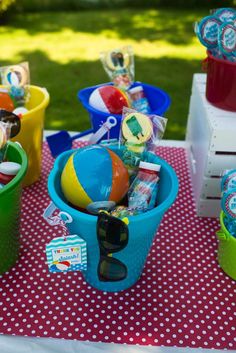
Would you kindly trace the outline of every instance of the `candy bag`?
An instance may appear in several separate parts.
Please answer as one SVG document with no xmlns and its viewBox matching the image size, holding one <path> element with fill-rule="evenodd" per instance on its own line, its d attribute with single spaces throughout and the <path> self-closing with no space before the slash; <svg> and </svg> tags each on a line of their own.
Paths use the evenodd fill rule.
<svg viewBox="0 0 236 353">
<path fill-rule="evenodd" d="M 0 164 L 3 160 L 4 162 L 7 146 L 7 141 L 9 140 L 10 136 L 10 131 L 11 131 L 10 127 L 8 123 L 5 123 L 0 121 Z"/>
<path fill-rule="evenodd" d="M 28 62 L 24 62 L 17 65 L 6 66 L 4 67 L 0 67 L 0 73 L 2 85 L 4 85 L 8 92 L 9 96 L 13 102 L 14 108 L 21 107 L 25 105 L 29 98 L 29 90 L 30 78 L 29 67 Z"/>
<path fill-rule="evenodd" d="M 146 115 L 129 108 L 124 107 L 123 110 L 120 133 L 119 144 L 123 147 L 122 154 L 122 159 L 128 169 L 130 175 L 133 175 L 137 170 L 144 151 L 153 151 L 158 144 L 162 137 L 164 133 L 167 121 L 168 120 L 164 118 L 156 115 Z"/>
<path fill-rule="evenodd" d="M 163 137 L 166 127 L 168 119 L 157 115 L 150 115 L 150 118 L 152 122 L 153 126 L 153 133 L 151 138 L 148 142 L 147 140 L 146 149 L 147 151 L 154 152 L 157 146 L 158 146 L 160 142 Z"/>
<path fill-rule="evenodd" d="M 131 86 L 134 80 L 134 58 L 133 51 L 131 46 L 128 46 L 110 51 L 100 52 L 100 58 L 102 62 L 103 66 L 109 77 L 111 81 L 113 81 L 114 85 L 121 89 L 126 90 Z"/>
</svg>

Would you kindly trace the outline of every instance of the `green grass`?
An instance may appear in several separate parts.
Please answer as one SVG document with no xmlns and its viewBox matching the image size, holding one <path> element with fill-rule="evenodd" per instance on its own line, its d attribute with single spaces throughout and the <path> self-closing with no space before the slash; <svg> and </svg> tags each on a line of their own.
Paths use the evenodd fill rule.
<svg viewBox="0 0 236 353">
<path fill-rule="evenodd" d="M 171 107 L 166 115 L 168 119 L 168 126 L 164 138 L 173 139 L 184 139 L 193 74 L 201 71 L 201 61 L 205 56 L 205 50 L 198 42 L 193 31 L 193 23 L 207 14 L 205 10 L 139 10 L 123 9 L 114 11 L 105 10 L 101 11 L 66 12 L 23 14 L 11 17 L 7 25 L 0 26 L 1 65 L 16 63 L 25 60 L 29 61 L 31 72 L 31 83 L 48 88 L 52 100 L 46 114 L 46 128 L 51 129 L 83 130 L 90 127 L 88 114 L 77 99 L 77 92 L 82 88 L 109 81 L 99 59 L 100 50 L 107 50 L 129 44 L 133 46 L 135 54 L 135 79 L 160 87 L 170 94 L 172 102 Z"/>
</svg>

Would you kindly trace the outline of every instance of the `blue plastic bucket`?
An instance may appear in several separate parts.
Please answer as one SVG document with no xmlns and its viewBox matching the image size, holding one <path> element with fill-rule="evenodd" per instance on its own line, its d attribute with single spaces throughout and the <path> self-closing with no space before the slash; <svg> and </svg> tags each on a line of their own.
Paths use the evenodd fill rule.
<svg viewBox="0 0 236 353">
<path fill-rule="evenodd" d="M 121 120 L 122 116 L 113 114 L 105 113 L 95 109 L 89 104 L 89 98 L 92 92 L 97 88 L 106 85 L 112 85 L 112 83 L 106 83 L 104 84 L 90 87 L 83 89 L 78 92 L 78 98 L 81 102 L 84 108 L 88 111 L 90 118 L 91 124 L 94 132 L 96 132 L 107 119 L 111 115 L 117 118 L 117 125 L 110 130 L 110 138 L 119 138 Z M 158 115 L 163 116 L 168 109 L 170 105 L 170 98 L 168 94 L 164 91 L 157 87 L 142 83 L 138 82 L 135 82 L 132 87 L 142 85 L 146 96 L 149 102 L 151 110 L 151 114 L 155 114 Z M 102 138 L 107 139 L 107 134 Z"/>
<path fill-rule="evenodd" d="M 117 292 L 128 288 L 135 284 L 141 275 L 151 246 L 153 242 L 156 232 L 164 214 L 174 201 L 178 192 L 178 180 L 174 170 L 169 164 L 162 159 L 151 153 L 146 153 L 145 160 L 149 162 L 160 164 L 161 168 L 158 195 L 157 194 L 158 206 L 151 210 L 140 215 L 129 217 L 129 238 L 128 245 L 121 251 L 112 255 L 125 264 L 128 270 L 126 278 L 117 282 L 103 282 L 99 280 L 97 270 L 100 258 L 99 245 L 97 239 L 96 230 L 97 216 L 87 214 L 79 211 L 71 207 L 67 204 L 62 192 L 60 184 L 61 174 L 66 162 L 74 150 L 70 150 L 63 153 L 57 158 L 48 180 L 48 190 L 52 201 L 60 211 L 67 212 L 73 219 L 72 223 L 66 224 L 71 234 L 76 234 L 82 237 L 87 243 L 87 254 L 88 262 L 86 271 L 83 271 L 83 275 L 88 284 L 102 291 Z M 121 152 L 116 148 L 112 148 L 119 156 Z"/>
</svg>

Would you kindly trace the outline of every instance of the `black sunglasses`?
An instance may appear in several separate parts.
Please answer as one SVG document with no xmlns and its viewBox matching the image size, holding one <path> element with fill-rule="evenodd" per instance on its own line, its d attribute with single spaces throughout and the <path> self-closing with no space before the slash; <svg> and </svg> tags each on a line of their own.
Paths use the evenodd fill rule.
<svg viewBox="0 0 236 353">
<path fill-rule="evenodd" d="M 128 226 L 123 221 L 104 212 L 100 212 L 98 215 L 97 226 L 97 237 L 99 245 L 100 251 L 100 260 L 98 266 L 98 276 L 100 281 L 108 282 L 119 281 L 125 279 L 127 275 L 127 269 L 126 265 L 119 260 L 112 257 L 112 254 L 118 252 L 122 250 L 127 246 L 128 242 L 129 233 Z"/>
<path fill-rule="evenodd" d="M 11 138 L 16 136 L 20 131 L 21 127 L 21 121 L 19 117 L 15 114 L 6 110 L 2 109 L 0 109 L 0 121 L 6 123 L 8 123 L 11 129 L 10 134 L 10 136 Z"/>
</svg>

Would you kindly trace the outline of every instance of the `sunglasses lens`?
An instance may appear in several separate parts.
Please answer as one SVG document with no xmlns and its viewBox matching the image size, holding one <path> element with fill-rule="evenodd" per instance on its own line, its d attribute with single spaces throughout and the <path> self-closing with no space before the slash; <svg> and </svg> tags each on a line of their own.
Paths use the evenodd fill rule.
<svg viewBox="0 0 236 353">
<path fill-rule="evenodd" d="M 97 232 L 99 243 L 102 248 L 108 252 L 114 252 L 122 250 L 127 245 L 128 241 L 128 228 L 126 224 L 121 220 L 114 217 L 108 216 L 105 214 L 99 214 L 98 218 L 97 227 Z"/>
<path fill-rule="evenodd" d="M 110 282 L 114 281 L 119 281 L 125 279 L 127 275 L 127 268 L 123 263 L 116 259 L 111 257 L 103 257 L 102 255 L 98 268 L 98 276 L 100 281 L 106 281 L 104 282 L 110 281 Z"/>
<path fill-rule="evenodd" d="M 0 121 L 9 124 L 11 128 L 10 135 L 11 138 L 16 136 L 20 131 L 21 127 L 21 122 L 19 117 L 15 114 L 11 112 L 7 111 L 3 109 L 0 109 Z"/>
</svg>

